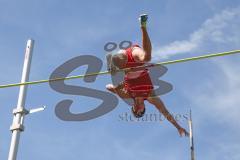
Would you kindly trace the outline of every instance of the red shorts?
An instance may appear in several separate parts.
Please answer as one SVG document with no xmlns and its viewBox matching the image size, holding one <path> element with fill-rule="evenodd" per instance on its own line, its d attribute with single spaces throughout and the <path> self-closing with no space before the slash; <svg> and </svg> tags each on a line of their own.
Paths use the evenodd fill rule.
<svg viewBox="0 0 240 160">
<path fill-rule="evenodd" d="M 151 81 L 151 79 L 148 72 L 148 69 L 144 69 L 144 70 L 132 72 L 127 73 L 124 78 L 124 87 L 132 98 L 141 97 L 142 97 L 145 99 L 149 96 L 154 87 Z"/>
</svg>

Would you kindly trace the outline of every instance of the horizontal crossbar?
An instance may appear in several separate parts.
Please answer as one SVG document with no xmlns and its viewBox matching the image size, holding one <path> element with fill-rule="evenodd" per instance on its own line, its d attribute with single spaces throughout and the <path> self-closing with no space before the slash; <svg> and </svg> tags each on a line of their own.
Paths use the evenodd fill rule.
<svg viewBox="0 0 240 160">
<path fill-rule="evenodd" d="M 204 59 L 210 58 L 223 56 L 230 55 L 238 53 L 240 53 L 240 50 L 231 50 L 233 51 L 222 52 L 218 53 L 208 54 L 205 55 L 192 57 L 180 59 L 167 61 L 163 62 L 156 63 L 145 67 L 153 67 L 163 65 L 168 65 L 173 64 L 186 62 L 190 61 L 194 61 Z M 112 73 L 109 71 L 101 71 L 103 72 L 89 73 L 91 74 L 79 75 L 66 77 L 62 78 L 64 77 L 59 78 L 51 79 L 40 80 L 28 82 L 22 83 L 17 83 L 2 85 L 0 85 L 0 88 L 5 88 L 18 86 L 25 85 L 30 85 L 44 83 L 56 81 L 67 80 L 82 78 L 90 76 L 103 75 Z M 140 68 L 142 67 L 137 67 L 133 68 L 128 68 L 116 71 L 119 72 L 125 71 L 131 69 Z"/>
</svg>

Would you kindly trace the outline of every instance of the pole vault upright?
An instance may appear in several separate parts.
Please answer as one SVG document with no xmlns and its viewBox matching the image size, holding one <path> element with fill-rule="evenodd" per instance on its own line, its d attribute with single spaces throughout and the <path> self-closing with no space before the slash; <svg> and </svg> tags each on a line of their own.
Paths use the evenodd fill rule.
<svg viewBox="0 0 240 160">
<path fill-rule="evenodd" d="M 191 156 L 191 160 L 195 160 L 194 149 L 193 133 L 193 131 L 192 118 L 192 114 L 190 109 L 190 113 L 189 117 L 190 115 L 189 119 L 188 124 L 189 122 L 189 132 L 190 146 Z"/>
<path fill-rule="evenodd" d="M 10 147 L 8 160 L 16 160 L 18 148 L 20 138 L 20 134 L 23 130 L 24 132 L 24 124 L 23 126 L 24 120 L 24 116 L 30 112 L 25 109 L 25 103 L 27 91 L 27 85 L 21 85 L 20 88 L 17 106 L 17 108 L 13 110 L 13 114 L 14 114 L 12 126 L 11 125 L 10 129 L 12 132 L 12 137 Z M 27 46 L 26 46 L 24 63 L 23 67 L 21 83 L 23 83 L 29 81 L 30 66 L 31 66 L 32 55 L 34 43 L 34 40 L 31 40 L 31 39 L 27 41 Z"/>
</svg>

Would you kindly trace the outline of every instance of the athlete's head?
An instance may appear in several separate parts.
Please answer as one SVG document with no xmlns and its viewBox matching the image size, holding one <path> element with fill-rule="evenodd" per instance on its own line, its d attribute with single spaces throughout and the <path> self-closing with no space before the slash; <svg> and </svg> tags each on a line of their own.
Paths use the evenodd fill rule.
<svg viewBox="0 0 240 160">
<path fill-rule="evenodd" d="M 138 105 L 135 103 L 132 107 L 132 111 L 133 115 L 137 118 L 140 118 L 144 116 L 145 112 L 145 105 L 144 104 Z"/>
<path fill-rule="evenodd" d="M 145 106 L 143 97 L 135 97 L 134 99 L 134 103 L 132 107 L 132 112 L 135 117 L 138 118 L 142 117 L 145 113 Z"/>
</svg>

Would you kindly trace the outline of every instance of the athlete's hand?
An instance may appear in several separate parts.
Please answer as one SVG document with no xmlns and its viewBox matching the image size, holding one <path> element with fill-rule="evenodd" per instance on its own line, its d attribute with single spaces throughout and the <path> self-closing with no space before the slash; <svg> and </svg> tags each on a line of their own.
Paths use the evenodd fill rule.
<svg viewBox="0 0 240 160">
<path fill-rule="evenodd" d="M 179 134 L 181 137 L 186 136 L 187 136 L 188 138 L 189 134 L 185 129 L 180 127 L 178 130 Z"/>
</svg>

